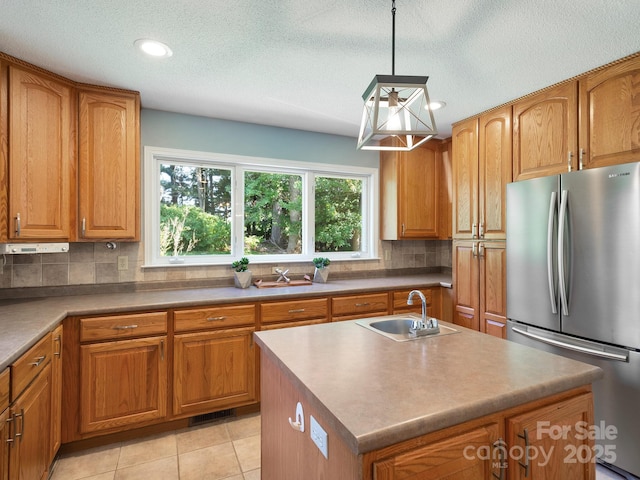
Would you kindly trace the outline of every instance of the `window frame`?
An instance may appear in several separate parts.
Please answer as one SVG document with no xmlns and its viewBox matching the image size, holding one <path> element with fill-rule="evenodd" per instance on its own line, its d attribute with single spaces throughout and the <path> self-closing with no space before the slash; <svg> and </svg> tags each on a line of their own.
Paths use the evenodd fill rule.
<svg viewBox="0 0 640 480">
<path fill-rule="evenodd" d="M 145 261 L 143 268 L 185 266 L 228 265 L 246 255 L 253 264 L 268 263 L 282 264 L 308 262 L 319 255 L 335 261 L 373 260 L 378 258 L 379 228 L 379 180 L 377 168 L 319 163 L 229 154 L 144 146 L 144 241 Z M 162 163 L 230 169 L 232 185 L 231 254 L 169 257 L 160 256 L 160 241 L 158 233 L 160 228 L 160 183 L 158 175 Z M 302 175 L 302 224 L 303 248 L 301 254 L 244 255 L 244 175 L 245 171 Z M 336 178 L 357 178 L 363 180 L 362 197 L 362 223 L 361 252 L 315 252 L 315 193 L 314 188 L 316 176 Z"/>
</svg>

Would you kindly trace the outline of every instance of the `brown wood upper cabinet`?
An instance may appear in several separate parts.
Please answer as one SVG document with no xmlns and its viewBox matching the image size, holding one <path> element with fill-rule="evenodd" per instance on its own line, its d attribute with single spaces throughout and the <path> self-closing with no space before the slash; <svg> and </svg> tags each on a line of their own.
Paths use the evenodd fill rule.
<svg viewBox="0 0 640 480">
<path fill-rule="evenodd" d="M 0 205 L 8 207 L 0 209 L 0 241 L 26 241 L 139 240 L 139 169 L 139 94 L 134 92 L 81 85 L 0 52 Z"/>
<path fill-rule="evenodd" d="M 511 145 L 511 107 L 507 106 L 455 125 L 452 132 L 453 146 L 453 183 L 454 187 L 453 206 L 453 236 L 457 239 L 506 239 L 505 212 L 506 184 L 511 181 L 512 150 Z"/>
<path fill-rule="evenodd" d="M 577 82 L 573 81 L 556 86 L 518 101 L 513 105 L 513 177 L 515 181 L 567 172 L 578 168 L 577 149 L 577 112 L 578 107 Z"/>
<path fill-rule="evenodd" d="M 582 167 L 589 168 L 637 161 L 640 153 L 640 54 L 587 75 L 579 84 L 579 99 L 580 105 L 579 132 L 580 148 L 584 150 L 582 154 Z"/>
<path fill-rule="evenodd" d="M 565 82 L 541 91 L 514 103 L 513 147 L 514 151 L 513 179 L 517 181 L 575 170 L 637 161 L 640 148 L 640 54 L 597 69 L 575 80 Z"/>
<path fill-rule="evenodd" d="M 71 84 L 52 76 L 17 66 L 4 64 L 2 70 L 2 83 L 9 87 L 2 89 L 2 97 L 8 94 L 8 111 L 1 111 L 0 136 L 4 139 L 8 138 L 8 147 L 3 143 L 0 152 L 2 190 L 0 194 L 6 202 L 8 196 L 9 216 L 0 235 L 3 240 L 43 239 L 66 240 L 71 237 L 71 225 L 75 203 L 75 167 L 76 159 L 75 132 L 76 114 L 74 91 Z M 5 105 L 3 97 L 0 102 Z"/>
<path fill-rule="evenodd" d="M 448 155 L 443 156 L 440 142 L 431 141 L 409 152 L 382 151 L 380 157 L 381 221 L 381 239 L 385 240 L 449 238 L 451 232 L 441 232 L 441 215 L 451 215 L 447 205 L 441 206 L 441 188 L 446 188 L 446 169 L 443 165 L 443 161 L 449 161 Z"/>
<path fill-rule="evenodd" d="M 139 152 L 139 98 L 138 94 L 113 93 L 96 90 L 79 90 L 79 205 L 79 240 L 106 239 L 139 239 L 139 181 L 140 175 Z"/>
</svg>

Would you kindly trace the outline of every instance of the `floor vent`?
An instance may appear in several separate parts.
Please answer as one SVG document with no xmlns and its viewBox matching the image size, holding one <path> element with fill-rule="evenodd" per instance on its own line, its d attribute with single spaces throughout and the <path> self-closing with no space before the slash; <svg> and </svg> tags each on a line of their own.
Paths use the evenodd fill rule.
<svg viewBox="0 0 640 480">
<path fill-rule="evenodd" d="M 234 412 L 233 409 L 228 409 L 224 410 L 195 416 L 189 419 L 189 427 L 200 425 L 224 418 L 228 417 L 233 416 Z"/>
</svg>

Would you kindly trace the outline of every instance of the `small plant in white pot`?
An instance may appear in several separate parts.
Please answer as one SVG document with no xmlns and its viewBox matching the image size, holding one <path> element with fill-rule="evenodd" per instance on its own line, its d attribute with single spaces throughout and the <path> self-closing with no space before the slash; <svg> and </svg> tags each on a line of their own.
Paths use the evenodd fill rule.
<svg viewBox="0 0 640 480">
<path fill-rule="evenodd" d="M 252 278 L 252 272 L 248 270 L 249 260 L 247 257 L 242 257 L 241 259 L 233 262 L 231 266 L 234 270 L 234 283 L 237 288 L 246 288 L 250 287 Z"/>
<path fill-rule="evenodd" d="M 319 257 L 312 259 L 315 266 L 315 269 L 313 278 L 313 282 L 322 283 L 326 283 L 328 279 L 329 271 L 329 266 L 331 262 L 329 258 L 323 257 Z"/>
</svg>

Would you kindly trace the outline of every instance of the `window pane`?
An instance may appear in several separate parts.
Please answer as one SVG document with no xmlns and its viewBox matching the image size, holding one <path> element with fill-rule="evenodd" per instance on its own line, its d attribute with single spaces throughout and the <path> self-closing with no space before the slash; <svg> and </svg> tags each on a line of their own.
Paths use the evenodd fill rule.
<svg viewBox="0 0 640 480">
<path fill-rule="evenodd" d="M 245 254 L 258 255 L 285 254 L 300 254 L 302 250 L 302 177 L 298 175 L 247 171 L 244 178 L 245 202 L 244 222 L 245 230 L 245 243 L 244 248 Z"/>
<path fill-rule="evenodd" d="M 231 254 L 231 171 L 226 169 L 210 168 L 178 164 L 160 164 L 160 256 L 207 255 Z"/>
<path fill-rule="evenodd" d="M 315 252 L 360 251 L 362 234 L 362 191 L 363 183 L 362 179 L 344 178 L 316 177 L 315 186 Z"/>
</svg>

